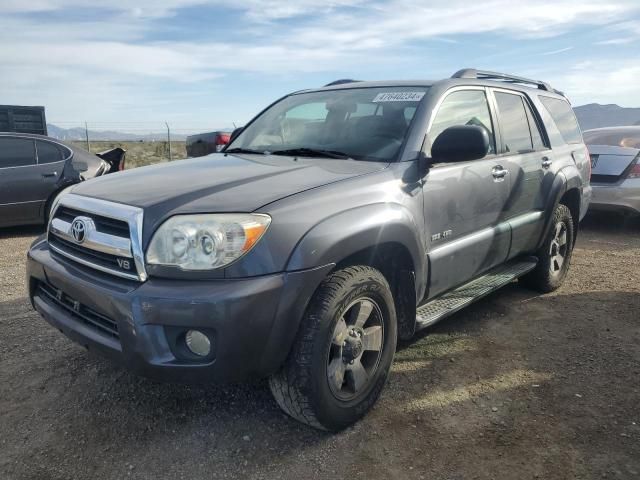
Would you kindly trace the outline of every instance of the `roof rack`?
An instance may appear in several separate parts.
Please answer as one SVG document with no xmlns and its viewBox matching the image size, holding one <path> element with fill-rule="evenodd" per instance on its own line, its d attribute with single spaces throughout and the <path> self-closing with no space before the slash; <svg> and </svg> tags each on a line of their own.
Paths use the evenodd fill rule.
<svg viewBox="0 0 640 480">
<path fill-rule="evenodd" d="M 323 86 L 326 87 L 338 85 L 350 83 L 359 82 L 362 80 L 346 79 L 340 79 L 333 81 Z"/>
<path fill-rule="evenodd" d="M 523 77 L 516 76 L 497 72 L 487 71 L 468 68 L 467 69 L 463 69 L 453 74 L 451 78 L 480 79 L 504 81 L 508 83 L 516 83 L 528 85 L 535 85 L 539 89 L 557 93 L 561 93 L 550 86 L 548 83 Z"/>
</svg>

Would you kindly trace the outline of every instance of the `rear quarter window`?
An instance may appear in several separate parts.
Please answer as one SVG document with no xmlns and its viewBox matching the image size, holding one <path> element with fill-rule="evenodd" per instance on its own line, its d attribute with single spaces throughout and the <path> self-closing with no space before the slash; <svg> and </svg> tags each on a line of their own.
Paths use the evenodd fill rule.
<svg viewBox="0 0 640 480">
<path fill-rule="evenodd" d="M 2 137 L 0 140 L 0 168 L 19 167 L 27 166 L 35 164 L 35 157 L 34 140 L 25 138 L 20 138 Z"/>
<path fill-rule="evenodd" d="M 63 160 L 63 153 L 59 147 L 49 142 L 38 140 L 37 139 L 36 144 L 38 159 L 38 164 L 52 163 L 57 162 Z"/>
<path fill-rule="evenodd" d="M 539 96 L 541 102 L 553 119 L 565 142 L 569 144 L 578 144 L 583 143 L 582 134 L 573 111 L 570 105 L 567 101 L 560 99 L 551 97 Z"/>
</svg>

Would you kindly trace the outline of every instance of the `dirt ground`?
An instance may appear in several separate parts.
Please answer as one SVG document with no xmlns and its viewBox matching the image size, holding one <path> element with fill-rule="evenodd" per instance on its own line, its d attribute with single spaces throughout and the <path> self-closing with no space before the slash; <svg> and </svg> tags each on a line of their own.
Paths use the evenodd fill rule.
<svg viewBox="0 0 640 480">
<path fill-rule="evenodd" d="M 507 479 L 640 478 L 640 223 L 624 223 L 614 215 L 588 219 L 579 237 L 570 274 L 564 286 L 554 294 L 541 296 L 514 283 L 432 328 L 398 350 L 390 380 L 378 404 L 363 421 L 336 436 L 315 431 L 284 416 L 272 400 L 265 382 L 250 385 L 189 387 L 157 383 L 134 376 L 85 351 L 48 326 L 30 309 L 23 284 L 25 252 L 37 230 L 19 229 L 0 231 L 0 479 L 205 479 L 217 478 L 282 479 Z"/>
</svg>

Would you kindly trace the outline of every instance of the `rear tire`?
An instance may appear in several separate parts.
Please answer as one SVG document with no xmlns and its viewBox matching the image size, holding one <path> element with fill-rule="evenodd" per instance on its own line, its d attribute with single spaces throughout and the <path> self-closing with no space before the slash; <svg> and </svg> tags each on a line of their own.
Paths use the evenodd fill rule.
<svg viewBox="0 0 640 480">
<path fill-rule="evenodd" d="M 272 394 L 281 408 L 292 417 L 304 423 L 323 430 L 338 431 L 352 424 L 362 417 L 375 403 L 386 381 L 395 351 L 397 339 L 397 325 L 393 298 L 387 281 L 379 271 L 367 266 L 351 266 L 333 273 L 324 280 L 315 293 L 302 320 L 298 334 L 289 356 L 280 371 L 271 376 L 269 381 Z"/>
<path fill-rule="evenodd" d="M 575 236 L 575 228 L 572 215 L 568 207 L 559 203 L 554 212 L 551 229 L 537 254 L 539 260 L 536 268 L 519 280 L 527 286 L 543 293 L 552 292 L 561 286 L 567 274 L 571 260 Z"/>
</svg>

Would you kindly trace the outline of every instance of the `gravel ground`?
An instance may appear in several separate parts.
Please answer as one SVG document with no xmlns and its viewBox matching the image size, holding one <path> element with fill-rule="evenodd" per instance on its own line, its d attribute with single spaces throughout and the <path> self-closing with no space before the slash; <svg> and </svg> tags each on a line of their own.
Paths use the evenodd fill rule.
<svg viewBox="0 0 640 480">
<path fill-rule="evenodd" d="M 624 222 L 614 215 L 588 219 L 580 235 L 568 281 L 554 294 L 542 296 L 513 284 L 421 334 L 417 339 L 400 347 L 387 388 L 375 408 L 356 426 L 336 435 L 317 432 L 283 416 L 271 398 L 265 382 L 250 385 L 189 387 L 158 383 L 138 378 L 73 344 L 39 318 L 30 308 L 24 289 L 24 254 L 37 230 L 21 229 L 0 231 L 0 479 L 124 479 L 276 478 L 280 480 L 315 478 L 455 479 L 496 478 L 505 479 L 640 478 L 640 223 Z"/>
</svg>

